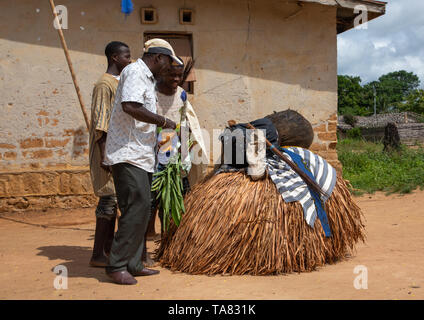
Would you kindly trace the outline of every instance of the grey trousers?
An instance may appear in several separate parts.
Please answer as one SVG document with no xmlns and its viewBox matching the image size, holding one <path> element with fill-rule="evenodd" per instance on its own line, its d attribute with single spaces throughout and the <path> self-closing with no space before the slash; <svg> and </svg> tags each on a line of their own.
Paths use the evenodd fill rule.
<svg viewBox="0 0 424 320">
<path fill-rule="evenodd" d="M 142 260 L 142 256 L 144 244 L 144 237 L 149 221 L 151 213 L 151 188 L 152 174 L 142 169 L 127 163 L 120 163 L 112 166 L 112 171 L 118 203 L 121 215 L 118 221 L 118 228 L 113 241 L 109 258 L 109 263 L 106 269 L 107 273 L 126 270 L 131 273 L 135 273 L 141 271 L 144 267 Z"/>
</svg>

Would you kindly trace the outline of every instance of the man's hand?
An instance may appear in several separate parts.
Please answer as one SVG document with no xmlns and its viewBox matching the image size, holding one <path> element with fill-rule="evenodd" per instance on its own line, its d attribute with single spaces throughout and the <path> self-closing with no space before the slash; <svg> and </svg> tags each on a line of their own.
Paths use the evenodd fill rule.
<svg viewBox="0 0 424 320">
<path fill-rule="evenodd" d="M 122 102 L 122 109 L 123 111 L 139 121 L 154 124 L 158 126 L 162 126 L 163 129 L 170 129 L 175 130 L 176 126 L 175 122 L 167 118 L 165 125 L 163 125 L 165 121 L 163 116 L 151 112 L 145 108 L 142 104 L 135 102 Z"/>
<path fill-rule="evenodd" d="M 113 171 L 111 170 L 111 166 L 107 165 L 103 162 L 103 158 L 100 163 L 100 167 L 109 172 Z"/>
<path fill-rule="evenodd" d="M 166 122 L 164 126 L 161 128 L 166 129 L 170 129 L 175 130 L 176 128 L 176 126 L 175 121 L 174 123 L 171 119 L 167 118 L 166 117 Z"/>
<path fill-rule="evenodd" d="M 139 121 L 154 124 L 158 126 L 163 126 L 164 129 L 170 128 L 171 129 L 175 129 L 176 125 L 171 119 L 167 119 L 164 127 L 163 125 L 165 118 L 162 116 L 151 112 L 145 108 L 142 104 L 135 102 L 123 102 L 122 107 L 123 111 Z"/>
</svg>

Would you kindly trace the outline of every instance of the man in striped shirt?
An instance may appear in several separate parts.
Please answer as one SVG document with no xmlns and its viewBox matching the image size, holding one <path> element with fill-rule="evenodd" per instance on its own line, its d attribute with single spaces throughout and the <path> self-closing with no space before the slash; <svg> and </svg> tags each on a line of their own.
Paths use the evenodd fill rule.
<svg viewBox="0 0 424 320">
<path fill-rule="evenodd" d="M 115 225 L 117 210 L 117 200 L 112 176 L 110 168 L 103 164 L 105 153 L 105 145 L 108 129 L 116 92 L 118 85 L 121 71 L 131 62 L 131 57 L 129 48 L 125 43 L 114 41 L 106 46 L 105 53 L 108 63 L 107 71 L 101 77 L 95 85 L 93 92 L 92 99 L 90 133 L 89 151 L 90 171 L 92 183 L 95 195 L 99 197 L 99 201 L 96 210 L 96 226 L 93 253 L 90 262 L 90 266 L 97 267 L 105 267 L 107 264 L 107 255 L 109 254 L 114 234 Z"/>
</svg>

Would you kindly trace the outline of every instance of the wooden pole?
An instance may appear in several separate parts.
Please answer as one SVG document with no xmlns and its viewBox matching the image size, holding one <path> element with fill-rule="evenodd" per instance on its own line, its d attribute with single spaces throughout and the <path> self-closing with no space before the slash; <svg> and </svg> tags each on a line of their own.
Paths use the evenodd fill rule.
<svg viewBox="0 0 424 320">
<path fill-rule="evenodd" d="M 66 42 L 64 36 L 59 20 L 57 14 L 55 10 L 55 5 L 53 0 L 49 0 L 56 23 L 57 26 L 61 27 L 57 28 L 58 32 L 64 52 L 73 81 L 74 85 L 79 101 L 82 113 L 83 113 L 84 118 L 87 128 L 88 131 L 89 129 L 89 119 L 86 113 L 84 104 L 80 90 L 77 81 L 75 74 L 70 57 Z"/>
</svg>

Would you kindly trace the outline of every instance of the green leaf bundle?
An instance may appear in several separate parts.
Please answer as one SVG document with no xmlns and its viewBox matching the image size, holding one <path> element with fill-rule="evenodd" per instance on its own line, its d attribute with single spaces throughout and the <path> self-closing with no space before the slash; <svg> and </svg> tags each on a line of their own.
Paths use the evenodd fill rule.
<svg viewBox="0 0 424 320">
<path fill-rule="evenodd" d="M 159 199 L 159 204 L 163 211 L 163 227 L 165 232 L 169 229 L 170 219 L 172 218 L 175 224 L 179 226 L 182 214 L 185 212 L 183 192 L 183 185 L 181 175 L 182 166 L 180 154 L 177 157 L 168 163 L 164 170 L 161 171 L 154 174 L 155 179 L 152 184 L 152 191 L 157 191 L 157 199 Z"/>
</svg>

